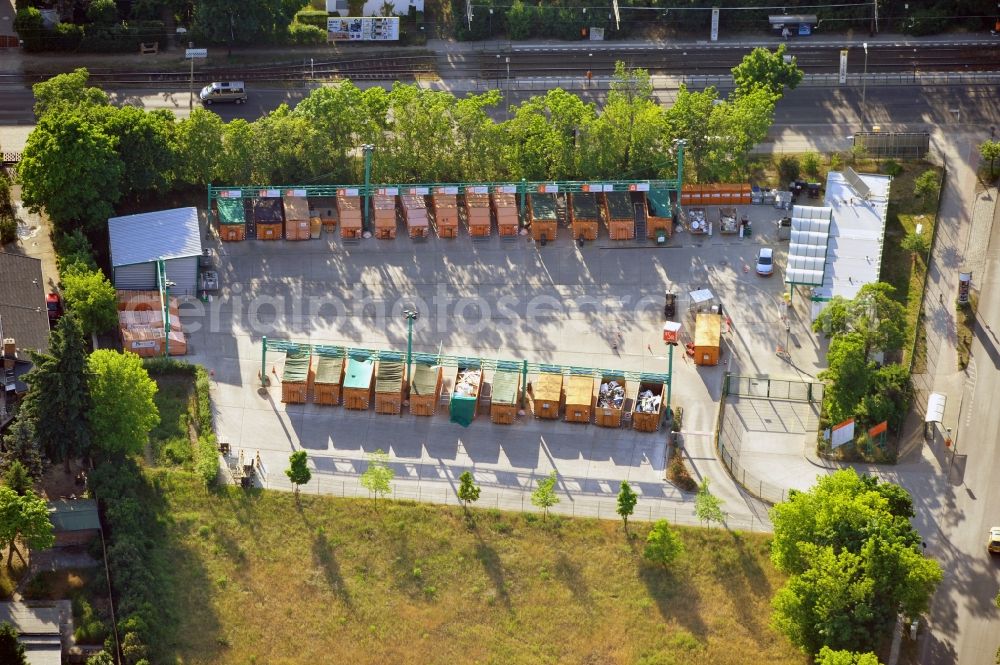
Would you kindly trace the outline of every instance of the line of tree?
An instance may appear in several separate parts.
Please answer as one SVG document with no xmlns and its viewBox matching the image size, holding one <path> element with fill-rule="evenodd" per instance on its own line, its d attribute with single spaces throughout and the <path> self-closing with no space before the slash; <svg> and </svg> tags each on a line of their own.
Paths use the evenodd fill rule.
<svg viewBox="0 0 1000 665">
<path fill-rule="evenodd" d="M 713 87 L 700 92 L 681 88 L 672 107 L 665 109 L 656 102 L 648 72 L 618 64 L 608 97 L 601 108 L 559 88 L 511 107 L 509 120 L 494 121 L 503 98 L 496 90 L 459 99 L 451 94 L 396 82 L 390 91 L 378 87 L 361 90 L 348 81 L 316 89 L 293 108 L 286 105 L 253 122 L 237 119 L 225 124 L 215 113 L 200 109 L 181 121 L 168 111 L 112 106 L 105 92 L 87 85 L 88 73 L 83 69 L 34 85 L 39 123 L 28 139 L 19 169 L 25 204 L 36 210 L 44 207 L 58 229 L 67 233 L 80 224 L 91 232 L 102 228 L 118 203 L 185 186 L 215 184 L 291 184 L 299 182 L 355 183 L 363 178 L 360 145 L 374 143 L 373 174 L 374 182 L 425 182 L 672 177 L 676 174 L 675 141 L 686 140 L 687 177 L 701 181 L 719 181 L 744 176 L 750 148 L 765 138 L 782 92 L 800 82 L 802 73 L 794 63 L 784 63 L 784 46 L 773 52 L 757 48 L 733 71 L 737 88 L 724 100 Z"/>
</svg>

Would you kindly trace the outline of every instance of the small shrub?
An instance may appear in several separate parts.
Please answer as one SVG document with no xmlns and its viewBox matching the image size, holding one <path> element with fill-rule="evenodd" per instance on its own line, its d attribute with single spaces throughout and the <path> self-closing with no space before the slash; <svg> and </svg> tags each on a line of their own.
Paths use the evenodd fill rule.
<svg viewBox="0 0 1000 665">
<path fill-rule="evenodd" d="M 803 155 L 802 160 L 802 168 L 807 175 L 813 178 L 819 177 L 820 159 L 818 154 L 814 152 L 810 152 Z"/>
<path fill-rule="evenodd" d="M 114 0 L 92 0 L 86 11 L 86 15 L 88 20 L 94 23 L 106 25 L 110 25 L 118 21 L 118 12 L 116 4 Z"/>
<path fill-rule="evenodd" d="M 16 220 L 12 217 L 0 215 L 0 245 L 4 245 L 15 242 L 17 239 L 17 225 Z"/>
<path fill-rule="evenodd" d="M 683 408 L 679 406 L 673 408 L 674 410 L 673 417 L 671 423 L 672 431 L 676 433 L 681 431 L 683 416 Z"/>
<path fill-rule="evenodd" d="M 312 25 L 297 23 L 292 23 L 288 29 L 288 42 L 295 45 L 315 45 L 324 44 L 327 38 L 327 34 L 326 30 Z"/>
<path fill-rule="evenodd" d="M 898 177 L 903 171 L 903 166 L 894 160 L 888 160 L 883 163 L 881 170 L 886 174 L 892 177 Z"/>
<path fill-rule="evenodd" d="M 798 158 L 793 156 L 784 156 L 779 159 L 778 168 L 779 174 L 782 186 L 800 178 L 800 164 Z"/>
<path fill-rule="evenodd" d="M 314 26 L 326 32 L 328 13 L 324 10 L 314 10 L 308 7 L 300 10 L 295 16 L 294 21 L 300 24 Z"/>
<path fill-rule="evenodd" d="M 72 604 L 74 619 L 76 626 L 74 633 L 75 642 L 89 644 L 102 644 L 108 635 L 108 628 L 98 615 L 96 611 L 90 604 L 86 598 L 79 594 L 74 597 Z"/>
<path fill-rule="evenodd" d="M 698 486 L 687 469 L 682 456 L 676 449 L 672 455 L 668 468 L 668 480 L 683 491 L 692 492 L 697 490 Z"/>
<path fill-rule="evenodd" d="M 13 26 L 18 35 L 23 42 L 25 50 L 30 52 L 43 50 L 44 46 L 43 41 L 45 34 L 41 12 L 36 7 L 25 7 L 18 9 Z"/>
<path fill-rule="evenodd" d="M 841 171 L 844 167 L 844 158 L 842 154 L 838 152 L 839 153 L 833 153 L 830 158 L 830 166 L 831 170 L 837 171 Z"/>
</svg>

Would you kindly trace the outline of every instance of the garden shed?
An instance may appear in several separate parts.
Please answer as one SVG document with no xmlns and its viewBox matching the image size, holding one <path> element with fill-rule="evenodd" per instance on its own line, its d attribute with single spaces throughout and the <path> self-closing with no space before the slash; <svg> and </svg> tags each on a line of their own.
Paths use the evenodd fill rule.
<svg viewBox="0 0 1000 665">
<path fill-rule="evenodd" d="M 375 381 L 375 413 L 386 414 L 398 415 L 401 411 L 404 383 L 405 365 L 398 354 L 383 353 L 379 361 Z"/>
<path fill-rule="evenodd" d="M 440 399 L 442 384 L 442 367 L 418 362 L 413 369 L 413 375 L 410 381 L 409 407 L 411 414 L 421 416 L 432 416 L 435 412 Z"/>
<path fill-rule="evenodd" d="M 635 235 L 635 212 L 631 196 L 628 192 L 609 192 L 604 194 L 605 218 L 609 236 L 613 240 L 626 240 L 633 239 Z"/>
<path fill-rule="evenodd" d="M 165 265 L 167 281 L 173 282 L 171 295 L 195 295 L 197 290 L 199 257 L 203 254 L 197 208 L 188 207 L 109 218 L 108 223 L 110 254 L 115 289 L 142 290 L 158 290 L 157 261 L 162 259 Z"/>
<path fill-rule="evenodd" d="M 591 419 L 594 401 L 593 395 L 594 389 L 594 379 L 593 375 L 571 374 L 566 382 L 566 393 L 564 418 L 566 422 L 590 423 Z"/>
<path fill-rule="evenodd" d="M 490 420 L 497 424 L 511 424 L 516 421 L 518 409 L 518 393 L 520 386 L 520 375 L 516 363 L 501 363 L 494 374 L 492 382 L 492 399 L 490 407 Z"/>
<path fill-rule="evenodd" d="M 453 194 L 435 193 L 432 198 L 432 202 L 434 210 L 434 218 L 436 231 L 439 238 L 453 238 L 457 237 L 458 222 L 458 210 L 457 197 Z"/>
<path fill-rule="evenodd" d="M 340 356 L 334 356 L 318 355 L 313 383 L 314 397 L 315 404 L 328 405 L 336 405 L 340 403 L 342 385 L 344 373 L 344 358 Z"/>
<path fill-rule="evenodd" d="M 556 240 L 558 223 L 558 206 L 557 195 L 553 193 L 533 193 L 528 196 L 528 209 L 532 238 L 538 242 L 547 242 Z"/>
<path fill-rule="evenodd" d="M 632 415 L 632 426 L 636 431 L 647 432 L 655 432 L 659 427 L 664 406 L 665 383 L 657 381 L 648 381 L 640 380 L 639 387 Z"/>
<path fill-rule="evenodd" d="M 536 418 L 549 419 L 557 419 L 563 397 L 563 376 L 558 368 L 552 368 L 552 371 L 542 373 L 530 384 L 529 389 L 532 411 Z"/>
<path fill-rule="evenodd" d="M 516 195 L 512 193 L 506 193 L 494 192 L 491 196 L 491 202 L 493 211 L 497 221 L 498 230 L 500 237 L 514 237 L 518 235 L 519 229 L 519 216 Z"/>
<path fill-rule="evenodd" d="M 484 193 L 473 193 L 467 191 L 464 196 L 465 198 L 466 218 L 470 235 L 475 238 L 483 238 L 491 235 L 491 226 L 490 203 L 489 195 Z"/>
<path fill-rule="evenodd" d="M 306 403 L 311 376 L 311 354 L 307 351 L 287 352 L 281 379 L 282 383 L 281 402 L 286 403 Z"/>
<path fill-rule="evenodd" d="M 367 410 L 370 404 L 375 363 L 368 355 L 363 356 L 352 356 L 348 358 L 344 378 L 342 394 L 345 408 L 356 410 Z"/>
<path fill-rule="evenodd" d="M 246 236 L 246 219 L 244 202 L 242 198 L 220 198 L 215 201 L 219 233 L 221 240 L 226 241 L 243 241 Z"/>
<path fill-rule="evenodd" d="M 477 412 L 483 373 L 477 360 L 469 359 L 462 359 L 458 365 L 457 376 L 449 408 L 451 421 L 466 427 L 471 423 Z"/>
<path fill-rule="evenodd" d="M 623 376 L 616 374 L 607 374 L 602 377 L 598 393 L 595 417 L 595 424 L 604 427 L 616 428 L 621 426 L 621 421 L 625 403 L 627 385 Z"/>
<path fill-rule="evenodd" d="M 284 217 L 284 211 L 281 198 L 259 198 L 253 200 L 253 215 L 257 240 L 279 240 L 283 237 Z"/>
<path fill-rule="evenodd" d="M 597 195 L 593 193 L 582 192 L 568 195 L 570 199 L 569 211 L 573 238 L 593 241 L 597 239 L 600 214 L 597 199 Z"/>
</svg>

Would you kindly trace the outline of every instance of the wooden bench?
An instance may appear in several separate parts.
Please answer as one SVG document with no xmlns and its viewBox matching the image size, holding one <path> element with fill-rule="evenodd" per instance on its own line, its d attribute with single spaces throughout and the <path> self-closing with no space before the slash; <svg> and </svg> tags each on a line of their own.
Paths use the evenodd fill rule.
<svg viewBox="0 0 1000 665">
<path fill-rule="evenodd" d="M 139 50 L 141 55 L 150 54 L 158 54 L 158 42 L 152 42 L 150 43 L 140 43 Z"/>
</svg>

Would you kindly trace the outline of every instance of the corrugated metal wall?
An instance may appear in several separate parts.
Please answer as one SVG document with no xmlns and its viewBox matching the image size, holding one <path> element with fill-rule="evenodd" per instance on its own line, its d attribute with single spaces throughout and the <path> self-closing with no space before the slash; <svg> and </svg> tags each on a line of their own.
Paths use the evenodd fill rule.
<svg viewBox="0 0 1000 665">
<path fill-rule="evenodd" d="M 156 290 L 157 286 L 156 280 L 155 263 L 145 263 L 126 266 L 120 266 L 114 269 L 114 281 L 116 289 L 135 290 Z"/>
</svg>

